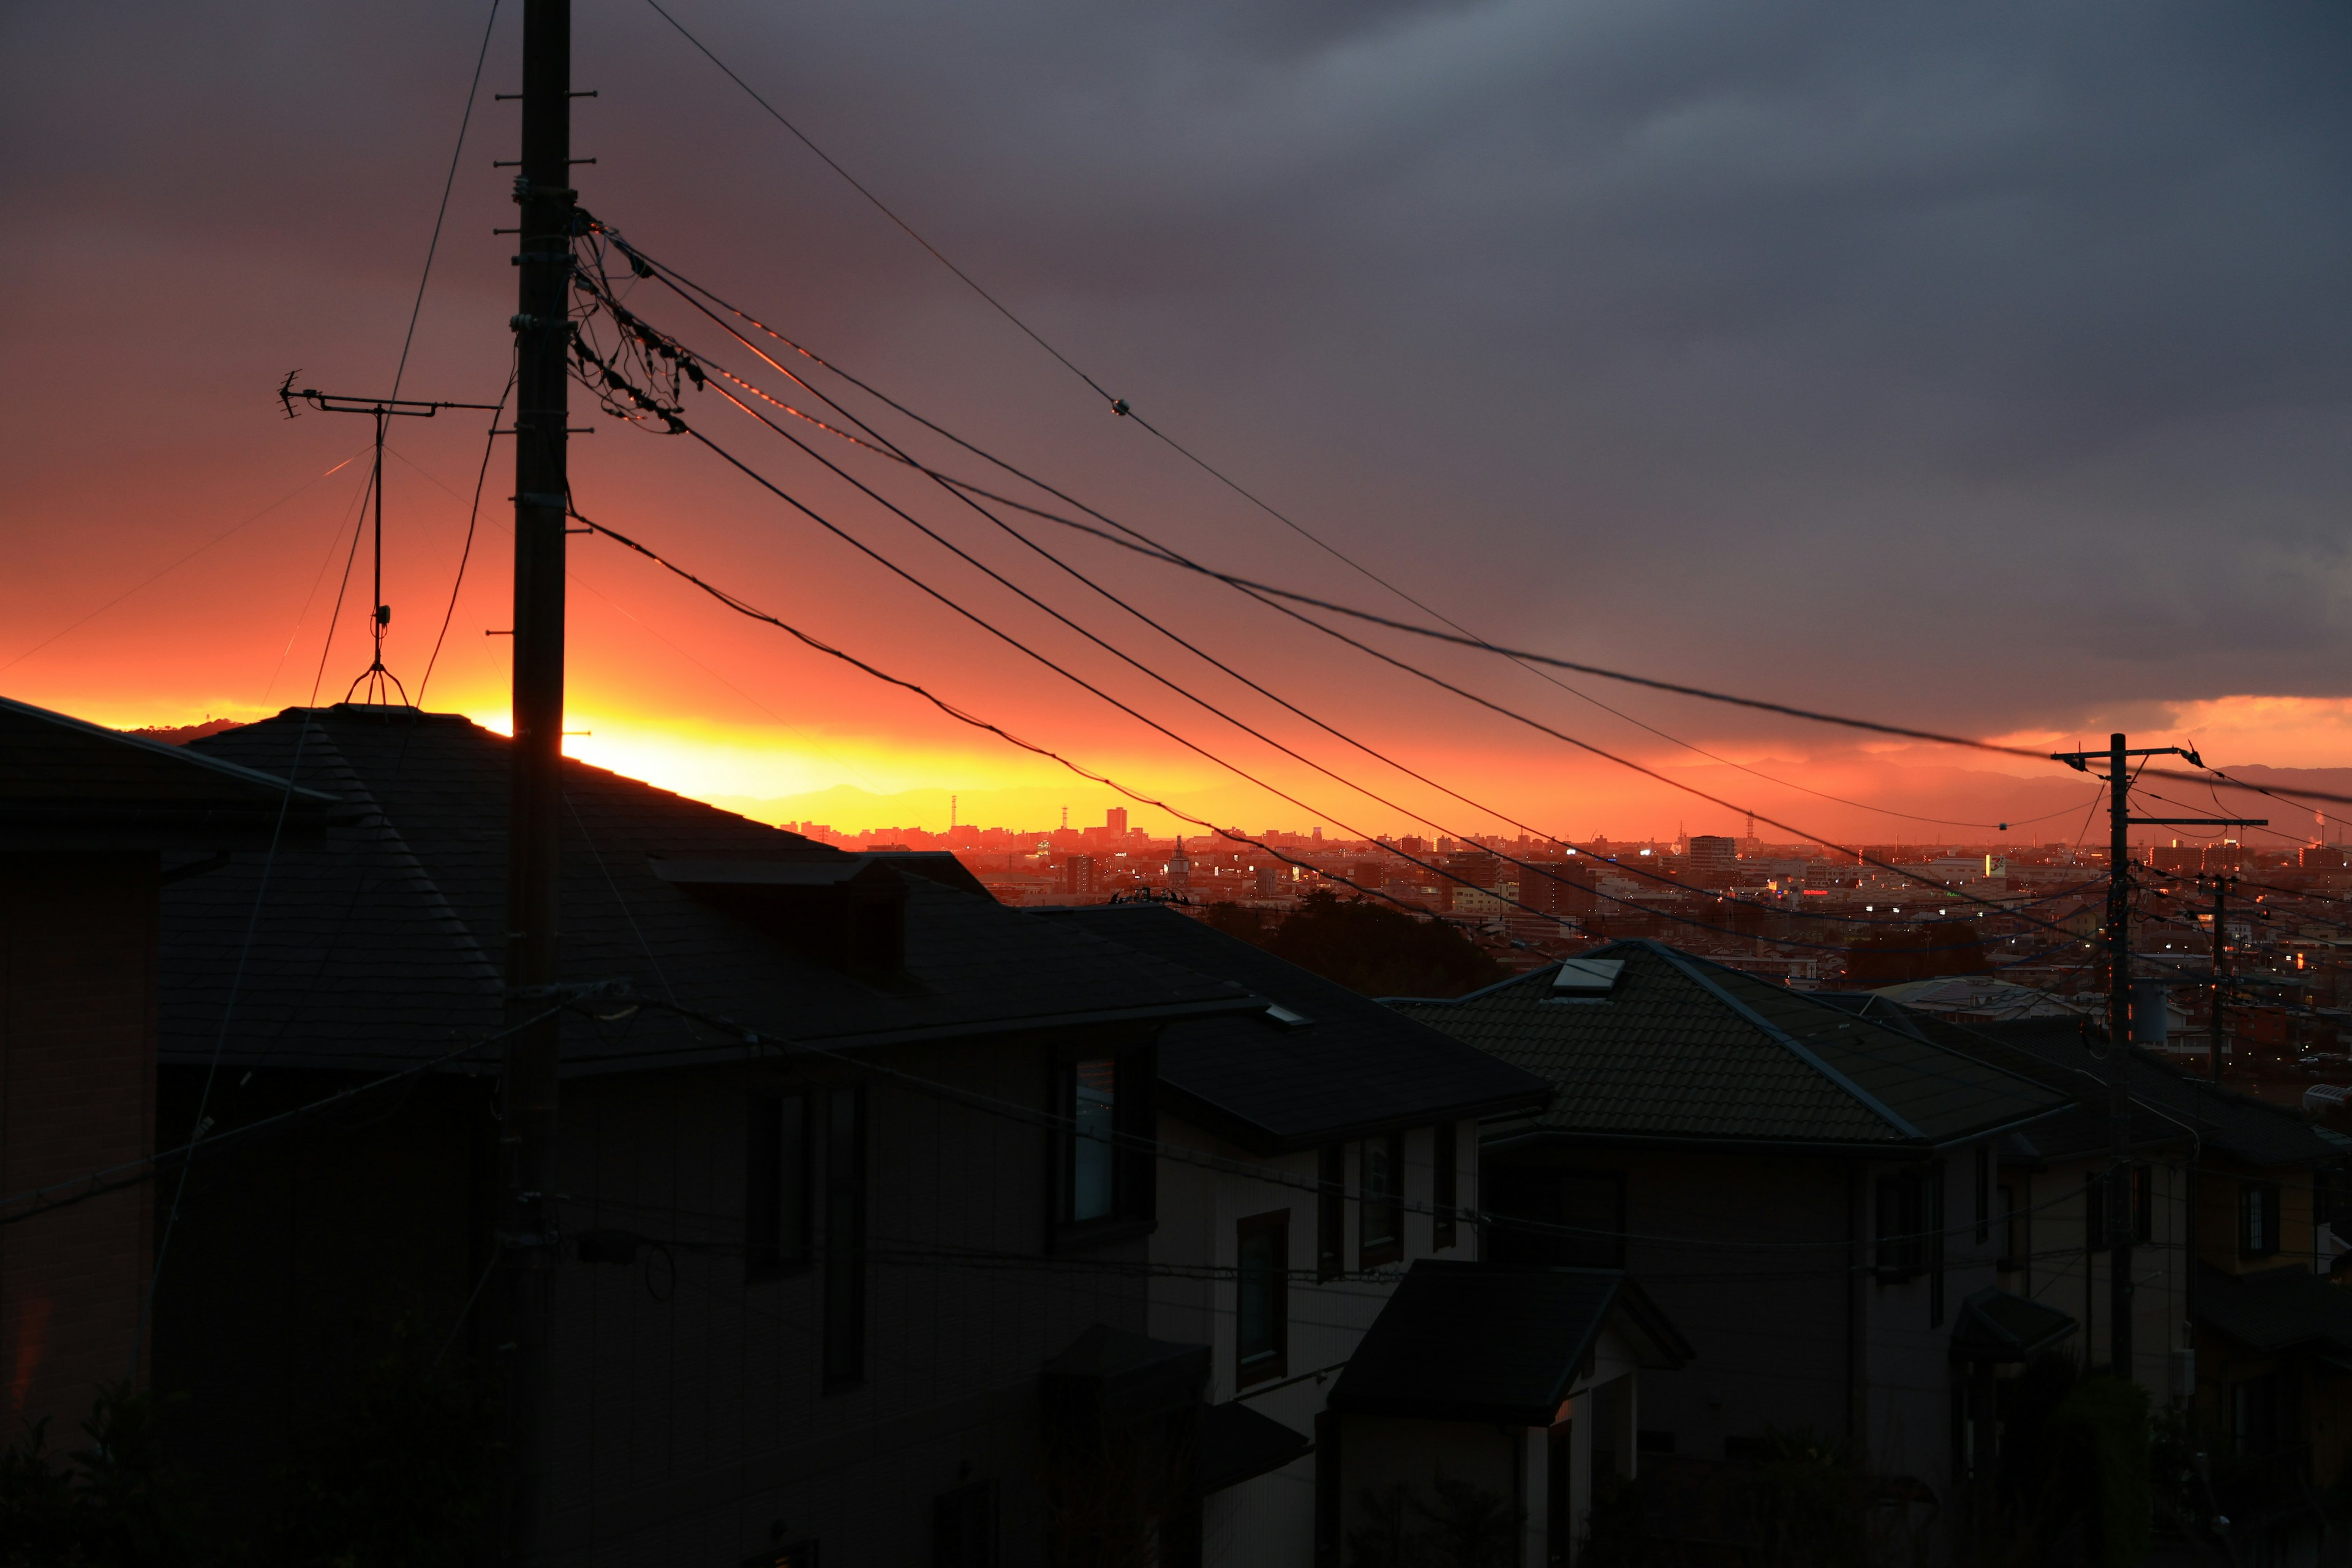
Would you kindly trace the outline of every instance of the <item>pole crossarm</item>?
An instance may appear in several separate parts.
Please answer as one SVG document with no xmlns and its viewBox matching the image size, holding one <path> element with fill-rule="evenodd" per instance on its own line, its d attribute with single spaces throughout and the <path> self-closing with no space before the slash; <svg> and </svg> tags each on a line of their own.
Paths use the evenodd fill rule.
<svg viewBox="0 0 2352 1568">
<path fill-rule="evenodd" d="M 2268 826 L 2268 819 L 2255 819 L 2227 817 L 2152 817 L 2132 816 L 2126 819 L 2129 826 Z"/>
<path fill-rule="evenodd" d="M 372 397 L 327 393 L 310 387 L 296 389 L 291 384 L 299 371 L 289 372 L 278 393 L 289 420 L 298 416 L 294 405 L 299 400 L 321 412 L 361 414 L 383 416 L 432 417 L 443 409 L 492 410 L 500 405 L 445 400 L 425 400 L 393 397 Z"/>
<path fill-rule="evenodd" d="M 2193 748 L 2169 747 L 2119 749 L 2107 748 L 2095 751 L 2050 753 L 2051 760 L 2063 763 L 2080 772 L 2088 772 L 2088 764 L 2094 760 L 2109 761 L 2118 758 L 2179 755 L 2200 769 L 2206 766 Z"/>
</svg>

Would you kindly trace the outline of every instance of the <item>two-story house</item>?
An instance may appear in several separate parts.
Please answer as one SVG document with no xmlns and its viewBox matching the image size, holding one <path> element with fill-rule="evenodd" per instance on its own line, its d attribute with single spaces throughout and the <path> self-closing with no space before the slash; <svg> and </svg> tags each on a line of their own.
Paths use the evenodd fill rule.
<svg viewBox="0 0 2352 1568">
<path fill-rule="evenodd" d="M 1951 1529 L 1969 1445 L 1990 1418 L 1969 1395 L 1980 1383 L 1970 1359 L 2015 1357 L 2064 1334 L 2066 1320 L 2000 1290 L 1992 1173 L 2002 1138 L 2069 1109 L 2071 1098 L 2031 1079 L 1651 941 L 1613 944 L 1453 1001 L 1393 1001 L 1406 1014 L 1546 1078 L 1556 1096 L 1545 1110 L 1489 1120 L 1481 1154 L 1491 1258 L 1626 1269 L 1639 1282 L 1693 1349 L 1688 1367 L 1647 1379 L 1635 1443 L 1650 1453 L 1743 1458 L 1767 1429 L 1803 1428 L 1855 1441 L 1887 1484 L 1891 1534 Z"/>
<path fill-rule="evenodd" d="M 1536 1112 L 1552 1093 L 1540 1078 L 1164 906 L 1135 904 L 1045 911 L 1040 918 L 1234 984 L 1265 1003 L 1256 1012 L 1173 1022 L 1160 1035 L 1159 1228 L 1150 1240 L 1151 1335 L 1209 1347 L 1207 1410 L 1202 1433 L 1202 1561 L 1219 1565 L 1339 1563 L 1367 1479 L 1346 1475 L 1332 1387 L 1408 1275 L 1425 1260 L 1467 1264 L 1478 1257 L 1480 1119 Z M 1396 1429 L 1391 1463 L 1424 1491 L 1438 1471 L 1461 1472 L 1467 1462 L 1452 1427 L 1412 1421 Z M 1515 1326 L 1496 1320 L 1487 1331 L 1512 1340 Z M 1582 1357 L 1580 1345 L 1559 1352 L 1571 1370 Z"/>
<path fill-rule="evenodd" d="M 1200 1363 L 1153 1352 L 1163 1202 L 1190 1216 L 1202 1199 L 1159 1190 L 1157 1054 L 1168 1025 L 1229 1015 L 1259 1030 L 1265 1000 L 1089 930 L 1000 907 L 948 856 L 847 854 L 582 764 L 564 765 L 564 979 L 606 989 L 574 1000 L 563 1021 L 551 1418 L 536 1434 L 551 1478 L 544 1538 L 555 1563 L 1024 1563 L 1156 1534 L 1178 1551 L 1194 1494 L 1185 1412 L 1199 1400 Z M 354 1086 L 408 1075 L 320 1116 L 197 1156 L 156 1287 L 154 1364 L 178 1450 L 195 1460 L 224 1511 L 257 1505 L 289 1446 L 385 1345 L 416 1344 L 495 1373 L 502 1351 L 497 1198 L 508 742 L 456 716 L 347 706 L 297 710 L 198 742 L 203 754 L 286 776 L 340 803 L 350 820 L 165 889 L 161 942 L 161 1127 L 173 1142 L 198 1120 L 229 1131 Z"/>
</svg>

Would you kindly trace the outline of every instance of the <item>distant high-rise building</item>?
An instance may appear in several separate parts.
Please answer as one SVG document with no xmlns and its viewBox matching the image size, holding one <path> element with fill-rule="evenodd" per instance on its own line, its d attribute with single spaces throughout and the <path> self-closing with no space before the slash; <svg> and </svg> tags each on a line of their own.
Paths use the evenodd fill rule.
<svg viewBox="0 0 2352 1568">
<path fill-rule="evenodd" d="M 1175 838 L 1173 852 L 1167 868 L 1167 884 L 1170 890 L 1181 894 L 1189 890 L 1190 864 L 1181 837 Z"/>
<path fill-rule="evenodd" d="M 1686 879 L 1695 886 L 1717 889 L 1732 885 L 1738 877 L 1738 844 L 1729 836 L 1693 836 L 1688 841 L 1685 873 Z"/>
<path fill-rule="evenodd" d="M 1124 837 L 1129 830 L 1128 808 L 1114 806 L 1107 809 L 1106 828 L 1113 836 Z"/>
<path fill-rule="evenodd" d="M 1255 894 L 1260 900 L 1269 900 L 1278 896 L 1284 868 L 1263 864 L 1255 868 Z"/>
<path fill-rule="evenodd" d="M 1061 868 L 1059 890 L 1066 895 L 1079 896 L 1090 895 L 1097 891 L 1097 863 L 1093 856 L 1083 854 L 1072 854 L 1066 858 Z"/>
</svg>

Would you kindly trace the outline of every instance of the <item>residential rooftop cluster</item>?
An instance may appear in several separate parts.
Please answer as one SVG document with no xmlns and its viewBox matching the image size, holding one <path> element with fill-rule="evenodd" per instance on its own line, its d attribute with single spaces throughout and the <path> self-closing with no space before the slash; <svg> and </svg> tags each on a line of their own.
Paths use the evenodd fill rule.
<svg viewBox="0 0 2352 1568">
<path fill-rule="evenodd" d="M 2056 847 L 1885 847 L 1843 858 L 1728 838 L 1635 845 L 1148 838 L 1114 821 L 1013 845 L 897 835 L 845 845 L 752 822 L 579 763 L 564 764 L 562 983 L 519 996 L 499 971 L 509 742 L 458 717 L 367 704 L 299 710 L 173 746 L 0 701 L 0 867 L 11 915 L 0 999 L 0 1348 L 14 1419 L 142 1430 L 220 1525 L 284 1540 L 355 1451 L 377 1476 L 429 1475 L 443 1544 L 481 1527 L 503 1440 L 478 1413 L 509 1367 L 511 1311 L 550 1314 L 543 1423 L 554 1562 L 1285 1564 L 1602 1563 L 1629 1542 L 1658 1562 L 1977 1563 L 2097 1540 L 2135 1553 L 2158 1528 L 2253 1563 L 2318 1562 L 2345 1527 L 2333 1483 L 2352 1463 L 2349 1074 L 2336 1054 L 2338 858 L 2231 858 L 2221 991 L 2188 868 L 2147 867 L 2133 974 L 2162 1001 L 2137 1043 L 2106 1038 L 2084 931 L 2105 868 Z M 503 1048 L 521 1019 L 560 1018 L 552 1230 L 516 1235 L 501 1221 L 499 1150 L 516 1114 Z M 2083 1485 L 2081 1444 L 2147 1468 L 2149 1486 Z M 2150 1458 L 2148 1411 L 2196 1462 Z"/>
</svg>

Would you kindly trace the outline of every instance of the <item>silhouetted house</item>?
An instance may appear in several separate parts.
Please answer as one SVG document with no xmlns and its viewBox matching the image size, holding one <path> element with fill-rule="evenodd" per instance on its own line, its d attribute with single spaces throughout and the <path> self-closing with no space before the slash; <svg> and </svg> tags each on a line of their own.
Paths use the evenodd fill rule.
<svg viewBox="0 0 2352 1568">
<path fill-rule="evenodd" d="M 28 1423 L 51 1421 L 53 1445 L 75 1445 L 96 1393 L 144 1365 L 141 1320 L 152 1247 L 152 1191 L 142 1184 L 153 1152 L 158 898 L 164 883 L 216 870 L 222 852 L 299 841 L 318 832 L 329 799 L 249 770 L 0 698 L 0 1375 L 6 1379 L 1 1418 L 11 1439 Z"/>
<path fill-rule="evenodd" d="M 562 879 L 564 978 L 609 987 L 564 1016 L 551 1454 L 554 1560 L 605 1563 L 1031 1563 L 1097 1523 L 1047 1435 L 1045 1390 L 1088 1384 L 1097 1411 L 1153 1418 L 1195 1363 L 1132 1351 L 1151 1324 L 1156 1049 L 1170 1023 L 1265 1007 L 1233 984 L 990 900 L 949 855 L 849 855 L 577 763 L 565 764 Z M 172 1412 L 177 1439 L 225 1489 L 259 1479 L 399 1319 L 410 1342 L 495 1365 L 495 1146 L 508 786 L 507 742 L 456 716 L 348 706 L 287 713 L 200 742 L 207 756 L 282 773 L 357 810 L 357 821 L 168 889 L 163 943 L 163 1126 L 183 1135 L 216 1052 L 220 1083 L 207 1113 L 227 1130 L 385 1074 L 428 1068 L 270 1142 L 199 1158 L 157 1297 L 156 1381 L 189 1396 Z M 1183 1476 L 1108 1522 L 1124 1529 L 1181 1528 Z"/>
<path fill-rule="evenodd" d="M 1956 1339 L 1999 1288 L 1985 1188 L 1970 1177 L 2001 1137 L 2068 1109 L 2070 1098 L 2032 1079 L 1653 942 L 1622 942 L 1454 1001 L 1399 1001 L 1400 1010 L 1546 1078 L 1557 1093 L 1548 1110 L 1488 1121 L 1482 1161 L 1495 1262 L 1622 1268 L 1635 1278 L 1695 1352 L 1687 1368 L 1645 1378 L 1637 1445 L 1648 1453 L 1743 1458 L 1767 1430 L 1802 1427 L 1858 1441 L 1877 1473 L 1907 1479 L 1907 1496 L 1950 1502 L 1959 1479 L 1970 1336 Z"/>
<path fill-rule="evenodd" d="M 2286 1109 L 2233 1092 L 2148 1051 L 2134 1048 L 2125 1061 L 2142 1150 L 2153 1150 L 2155 1126 L 2169 1128 L 2175 1142 L 2147 1173 L 2136 1170 L 2136 1222 L 2158 1245 L 2136 1255 L 2135 1360 L 2139 1379 L 2159 1401 L 2189 1399 L 2212 1475 L 2216 1510 L 2232 1520 L 2231 1537 L 2243 1561 L 2298 1561 L 2317 1551 L 2331 1527 L 2321 1500 L 2352 1476 L 2352 1294 L 2336 1265 L 2351 1141 Z M 2082 1247 L 2084 1233 L 2095 1225 L 2089 1200 L 2081 1196 L 2033 1211 L 2032 1240 L 2020 1249 L 2035 1271 L 2053 1270 L 2058 1295 L 2036 1288 L 2037 1297 L 2058 1300 L 2087 1289 L 2105 1316 L 2107 1258 Z M 2105 1086 L 2108 1066 L 2097 1039 L 2060 1020 L 2020 1020 L 1955 1031 L 2042 1063 L 2045 1070 Z M 2095 1154 L 2061 1180 L 2062 1198 L 2105 1162 Z"/>
<path fill-rule="evenodd" d="M 1040 922 L 1083 931 L 1236 985 L 1259 1001 L 1253 1011 L 1171 1023 L 1160 1038 L 1157 1228 L 1150 1237 L 1150 1335 L 1169 1344 L 1206 1347 L 1198 1364 L 1206 1407 L 1198 1414 L 1202 1561 L 1215 1568 L 1338 1562 L 1359 1489 L 1339 1470 L 1326 1396 L 1399 1289 L 1433 1260 L 1476 1258 L 1480 1118 L 1536 1110 L 1550 1095 L 1541 1079 L 1162 905 L 1137 904 L 1037 911 Z M 1393 1460 L 1424 1493 L 1435 1472 L 1458 1470 L 1450 1429 L 1416 1427 L 1390 1445 Z M 1486 1331 L 1517 1345 L 1499 1321 Z"/>
</svg>

